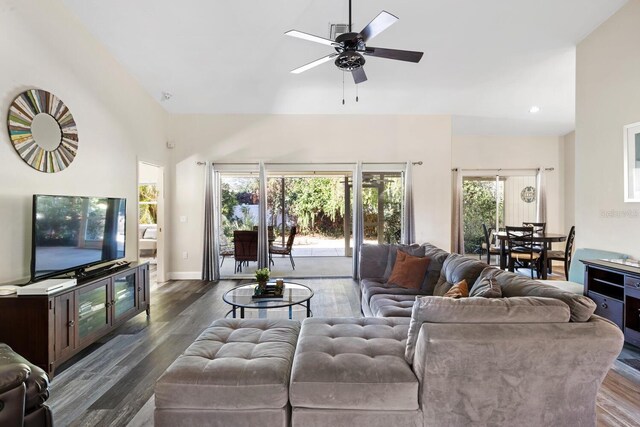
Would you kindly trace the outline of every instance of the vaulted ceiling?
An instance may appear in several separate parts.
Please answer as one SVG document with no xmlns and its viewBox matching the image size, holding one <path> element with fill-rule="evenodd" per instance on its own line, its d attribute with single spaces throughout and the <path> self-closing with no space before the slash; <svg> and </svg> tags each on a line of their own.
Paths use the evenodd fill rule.
<svg viewBox="0 0 640 427">
<path fill-rule="evenodd" d="M 419 65 L 368 57 L 365 67 L 369 80 L 358 87 L 360 102 L 355 102 L 355 87 L 350 75 L 344 76 L 346 105 L 342 105 L 344 75 L 330 62 L 299 75 L 289 74 L 290 70 L 330 53 L 330 47 L 283 36 L 284 31 L 295 29 L 328 38 L 330 23 L 347 23 L 348 0 L 245 0 L 241 1 L 195 0 L 172 1 L 160 0 L 61 0 L 87 28 L 141 84 L 160 103 L 163 91 L 174 95 L 161 103 L 170 113 L 187 114 L 453 114 L 456 130 L 461 133 L 496 133 L 563 134 L 573 129 L 575 97 L 575 48 L 577 43 L 625 4 L 627 0 L 353 0 L 354 30 L 360 30 L 383 9 L 399 17 L 399 21 L 371 42 L 373 46 L 425 51 L 425 55 Z M 532 104 L 540 107 L 539 114 L 528 113 Z"/>
</svg>

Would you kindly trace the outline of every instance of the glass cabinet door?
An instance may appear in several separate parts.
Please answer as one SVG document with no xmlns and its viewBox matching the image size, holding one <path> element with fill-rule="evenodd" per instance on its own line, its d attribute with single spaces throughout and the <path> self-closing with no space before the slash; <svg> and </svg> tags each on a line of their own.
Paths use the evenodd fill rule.
<svg viewBox="0 0 640 427">
<path fill-rule="evenodd" d="M 137 309 L 136 294 L 136 270 L 132 270 L 119 276 L 114 277 L 113 282 L 113 290 L 112 303 L 114 311 L 114 323 L 122 316 Z"/>
<path fill-rule="evenodd" d="M 91 339 L 95 334 L 99 333 L 104 329 L 110 327 L 109 310 L 109 289 L 110 279 L 105 279 L 82 289 L 76 293 L 76 303 L 78 319 L 77 324 L 77 335 L 80 342 L 87 338 Z"/>
</svg>

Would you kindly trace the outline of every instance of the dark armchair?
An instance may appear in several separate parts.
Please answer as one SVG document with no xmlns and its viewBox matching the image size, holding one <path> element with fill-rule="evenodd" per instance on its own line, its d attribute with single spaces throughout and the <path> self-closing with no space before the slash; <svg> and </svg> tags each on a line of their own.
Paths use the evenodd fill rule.
<svg viewBox="0 0 640 427">
<path fill-rule="evenodd" d="M 49 407 L 44 404 L 49 395 L 49 380 L 47 374 L 40 368 L 32 364 L 11 349 L 8 345 L 0 343 L 0 425 L 4 427 L 20 427 L 53 426 L 51 411 Z"/>
<path fill-rule="evenodd" d="M 234 230 L 234 256 L 236 264 L 236 273 L 242 272 L 242 266 L 249 264 L 247 263 L 257 261 L 258 249 L 258 231 L 248 231 Z"/>
</svg>

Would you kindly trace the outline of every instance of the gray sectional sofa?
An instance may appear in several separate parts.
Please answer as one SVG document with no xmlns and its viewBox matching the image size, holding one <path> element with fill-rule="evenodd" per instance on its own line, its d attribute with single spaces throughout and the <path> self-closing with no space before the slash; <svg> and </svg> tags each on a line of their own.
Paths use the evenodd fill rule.
<svg viewBox="0 0 640 427">
<path fill-rule="evenodd" d="M 594 315 L 595 305 L 590 299 L 549 286 L 425 244 L 420 246 L 363 245 L 361 249 L 360 279 L 363 318 L 310 318 L 301 322 L 257 320 L 217 320 L 166 372 L 156 386 L 156 425 L 250 426 L 260 419 L 260 425 L 289 426 L 515 426 L 596 425 L 595 399 L 602 380 L 623 346 L 622 332 L 610 322 Z M 388 281 L 398 249 L 431 259 L 420 289 L 405 289 Z M 493 297 L 447 298 L 442 296 L 454 283 L 466 279 L 472 293 Z M 274 399 L 265 399 L 261 393 L 273 394 Z"/>
</svg>

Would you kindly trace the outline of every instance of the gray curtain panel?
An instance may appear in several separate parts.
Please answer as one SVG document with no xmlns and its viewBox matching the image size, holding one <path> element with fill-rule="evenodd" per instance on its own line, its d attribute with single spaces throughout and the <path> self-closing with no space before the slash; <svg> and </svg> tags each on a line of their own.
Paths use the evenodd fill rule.
<svg viewBox="0 0 640 427">
<path fill-rule="evenodd" d="M 267 217 L 267 176 L 265 166 L 263 162 L 260 162 L 259 169 L 259 212 L 258 235 L 258 268 L 269 268 L 268 238 Z"/>
<path fill-rule="evenodd" d="M 363 217 L 362 183 L 362 162 L 357 162 L 353 177 L 353 221 L 353 254 L 352 258 L 353 266 L 353 279 L 359 279 L 359 265 L 360 247 L 364 240 Z"/>
<path fill-rule="evenodd" d="M 205 165 L 204 220 L 204 244 L 203 249 L 202 280 L 211 281 L 218 281 L 220 277 L 219 262 L 219 232 L 218 219 L 219 211 L 217 200 L 219 196 L 219 175 L 214 172 L 213 165 L 208 162 Z"/>
<path fill-rule="evenodd" d="M 462 172 L 458 170 L 452 170 L 453 189 L 452 206 L 452 249 L 454 253 L 464 254 L 464 237 L 463 204 L 463 181 Z"/>
<path fill-rule="evenodd" d="M 415 242 L 415 231 L 413 205 L 412 184 L 412 162 L 408 160 L 404 173 L 404 187 L 402 211 L 401 238 L 401 244 L 411 244 Z"/>
<path fill-rule="evenodd" d="M 544 168 L 539 168 L 536 175 L 536 185 L 537 189 L 536 193 L 536 222 L 546 222 L 547 215 L 546 202 L 546 185 L 545 172 Z"/>
</svg>

